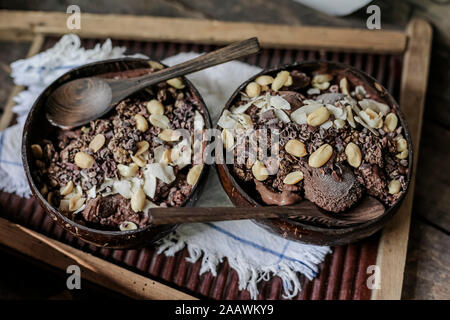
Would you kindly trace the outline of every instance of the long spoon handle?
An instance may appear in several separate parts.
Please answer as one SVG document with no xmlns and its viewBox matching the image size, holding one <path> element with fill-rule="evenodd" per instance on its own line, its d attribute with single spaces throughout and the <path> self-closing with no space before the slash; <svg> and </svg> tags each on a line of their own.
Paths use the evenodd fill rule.
<svg viewBox="0 0 450 320">
<path fill-rule="evenodd" d="M 133 79 L 137 88 L 142 88 L 164 81 L 208 68 L 226 62 L 248 56 L 249 55 L 258 53 L 261 49 L 258 42 L 257 38 L 251 38 L 240 42 L 233 43 L 227 46 L 209 53 L 207 53 L 198 57 L 180 64 L 178 64 L 172 67 L 166 68 L 151 74 Z"/>
<path fill-rule="evenodd" d="M 149 210 L 152 218 L 152 224 L 158 225 L 163 224 L 172 224 L 194 222 L 206 222 L 232 220 L 251 219 L 286 218 L 295 218 L 300 221 L 314 222 L 331 226 L 347 226 L 361 223 L 375 218 L 381 215 L 384 211 L 384 206 L 377 200 L 371 197 L 366 197 L 360 204 L 348 212 L 342 214 L 334 215 L 328 214 L 321 211 L 311 201 L 303 201 L 294 206 L 235 207 L 203 207 L 193 208 L 185 207 L 153 208 Z"/>
</svg>

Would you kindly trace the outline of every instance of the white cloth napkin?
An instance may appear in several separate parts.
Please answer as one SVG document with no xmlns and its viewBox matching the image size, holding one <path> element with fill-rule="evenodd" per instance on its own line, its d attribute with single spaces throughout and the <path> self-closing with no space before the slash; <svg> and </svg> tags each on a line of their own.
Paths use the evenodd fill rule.
<svg viewBox="0 0 450 320">
<path fill-rule="evenodd" d="M 237 271 L 239 279 L 239 290 L 248 289 L 253 300 L 258 296 L 257 285 L 259 281 L 266 280 L 275 275 L 281 277 L 283 284 L 285 297 L 294 297 L 301 288 L 298 276 L 298 271 L 310 279 L 315 277 L 318 271 L 318 265 L 330 251 L 329 247 L 314 246 L 287 240 L 263 229 L 248 220 L 244 221 L 185 224 L 179 227 L 176 232 L 161 241 L 159 252 L 170 256 L 187 246 L 189 253 L 188 261 L 194 262 L 202 257 L 202 265 L 200 273 L 211 271 L 214 276 L 218 265 L 227 257 L 230 267 Z M 94 49 L 86 50 L 81 47 L 79 38 L 74 35 L 66 35 L 52 48 L 33 57 L 15 62 L 11 65 L 14 83 L 28 87 L 15 98 L 17 105 L 13 108 L 18 117 L 18 124 L 0 132 L 0 189 L 28 197 L 30 193 L 23 169 L 20 154 L 21 137 L 24 121 L 32 104 L 45 87 L 62 74 L 70 69 L 89 62 L 120 57 L 124 55 L 125 48 L 113 48 L 109 39 L 102 45 L 98 44 Z M 227 99 L 240 84 L 261 69 L 241 62 L 234 61 L 187 76 L 202 95 L 215 122 Z M 198 206 L 232 206 L 222 189 L 216 173 L 211 174 L 199 203 Z M 164 60 L 165 64 L 172 65 L 194 57 L 196 53 L 181 53 Z"/>
</svg>

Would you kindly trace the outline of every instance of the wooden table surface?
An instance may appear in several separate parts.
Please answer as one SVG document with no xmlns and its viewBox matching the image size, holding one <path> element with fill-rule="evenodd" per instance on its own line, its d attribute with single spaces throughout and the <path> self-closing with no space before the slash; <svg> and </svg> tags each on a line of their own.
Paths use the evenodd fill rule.
<svg viewBox="0 0 450 320">
<path fill-rule="evenodd" d="M 381 20 L 383 29 L 403 29 L 412 17 L 418 16 L 427 18 L 434 25 L 434 36 L 428 92 L 423 129 L 410 236 L 402 297 L 406 299 L 450 299 L 450 253 L 448 249 L 450 242 L 450 218 L 448 214 L 450 207 L 450 171 L 447 166 L 450 161 L 449 143 L 450 139 L 450 76 L 449 70 L 450 28 L 448 19 L 450 8 L 448 1 L 416 0 L 397 1 L 380 0 L 372 2 L 380 6 L 382 15 Z M 303 25 L 342 26 L 364 28 L 367 15 L 364 9 L 344 18 L 330 17 L 289 0 L 225 0 L 154 0 L 150 2 L 143 0 L 134 0 L 125 2 L 118 0 L 103 0 L 93 1 L 70 1 L 80 6 L 82 11 L 97 13 L 113 13 L 209 19 Z M 0 265 L 0 298 L 44 298 L 81 299 L 105 296 L 118 297 L 114 294 L 93 286 L 88 286 L 79 292 L 65 290 L 65 275 L 27 261 L 1 249 L 1 260 L 9 263 Z M 0 42 L 0 113 L 14 84 L 9 78 L 9 63 L 25 56 L 28 50 L 29 44 L 17 42 Z M 24 1 L 19 1 L 4 3 L 0 1 L 0 9 L 65 11 L 67 4 L 54 0 L 41 0 L 38 5 L 30 6 Z"/>
</svg>

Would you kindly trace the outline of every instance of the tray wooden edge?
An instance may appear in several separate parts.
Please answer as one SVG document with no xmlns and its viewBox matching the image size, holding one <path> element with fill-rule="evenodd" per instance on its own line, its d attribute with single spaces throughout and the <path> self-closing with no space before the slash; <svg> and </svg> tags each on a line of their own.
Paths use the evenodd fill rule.
<svg viewBox="0 0 450 320">
<path fill-rule="evenodd" d="M 400 53 L 405 51 L 405 56 L 402 77 L 400 103 L 412 133 L 415 147 L 414 172 L 416 168 L 428 72 L 432 33 L 429 23 L 422 19 L 412 19 L 406 33 L 394 31 L 375 34 L 376 41 L 396 40 L 384 42 L 380 49 L 373 41 L 359 45 L 348 44 L 347 36 L 358 36 L 370 32 L 373 38 L 374 32 L 366 30 L 299 27 L 238 23 L 229 23 L 205 20 L 195 27 L 211 27 L 218 23 L 221 28 L 214 28 L 214 35 L 195 37 L 191 35 L 183 40 L 207 43 L 228 43 L 248 36 L 241 33 L 236 39 L 229 35 L 237 27 L 254 27 L 252 35 L 259 35 L 268 28 L 278 32 L 291 28 L 296 35 L 311 31 L 313 36 L 301 48 L 315 48 L 363 51 Z M 194 298 L 178 290 L 166 286 L 79 250 L 41 235 L 33 231 L 0 218 L 0 230 L 9 230 L 10 237 L 0 237 L 0 242 L 12 248 L 62 269 L 66 268 L 68 258 L 94 259 L 96 263 L 105 263 L 120 273 L 129 273 L 129 278 L 116 282 L 111 278 L 108 283 L 94 272 L 89 280 L 111 288 L 127 295 L 142 298 L 165 299 Z M 408 195 L 398 213 L 383 231 L 378 250 L 377 263 L 381 271 L 381 289 L 372 291 L 372 299 L 399 299 L 401 295 L 411 215 L 415 174 Z M 8 11 L 0 10 L 0 40 L 12 40 L 11 32 L 16 35 L 18 40 L 33 41 L 27 56 L 35 55 L 41 47 L 45 35 L 61 35 L 69 32 L 65 26 L 66 15 L 62 13 Z M 92 25 L 86 31 L 78 33 L 83 37 L 104 37 L 123 38 L 126 32 L 132 31 L 128 26 L 122 33 L 117 30 L 101 32 L 91 28 L 100 22 L 103 28 L 110 21 L 120 19 L 130 19 L 131 16 L 83 14 L 88 16 Z M 134 291 L 128 289 L 135 286 L 133 277 L 142 277 L 142 283 L 151 282 L 156 291 L 161 290 L 160 286 L 169 291 L 168 295 L 160 295 L 147 291 L 139 295 Z M 132 32 L 131 37 L 142 40 L 181 41 L 180 34 L 173 38 L 173 27 L 158 36 L 137 34 Z M 142 18 L 141 23 L 147 26 L 157 22 L 166 25 L 175 22 L 184 25 L 193 23 L 197 20 L 147 17 L 131 17 L 138 19 Z M 20 91 L 21 87 L 14 87 L 5 112 L 0 121 L 0 130 L 6 128 L 12 119 L 13 97 Z M 301 38 L 294 37 L 295 43 L 283 40 L 277 41 L 262 41 L 262 45 L 284 47 L 297 47 Z M 30 248 L 32 243 L 41 247 L 39 251 L 29 250 L 26 243 L 20 246 L 9 240 L 26 236 Z M 65 264 L 54 264 L 52 259 L 45 259 L 48 255 L 52 256 L 59 251 Z M 330 40 L 325 45 L 322 40 L 316 41 L 316 36 L 325 30 L 325 40 Z M 339 33 L 338 40 L 332 41 Z M 159 25 L 159 30 L 167 30 Z M 55 249 L 47 253 L 49 247 Z M 423 77 L 414 77 L 422 73 Z M 265 40 L 267 35 L 261 35 Z"/>
<path fill-rule="evenodd" d="M 67 245 L 17 224 L 11 222 L 3 218 L 0 218 L 0 244 L 4 245 L 21 253 L 35 258 L 51 266 L 64 270 L 70 265 L 77 264 L 81 269 L 82 278 L 113 290 L 129 297 L 139 299 L 185 300 L 196 300 L 196 298 L 183 292 L 146 277 L 140 275 L 131 271 Z"/>
<path fill-rule="evenodd" d="M 422 19 L 413 19 L 409 23 L 406 31 L 408 36 L 408 45 L 405 51 L 401 82 L 400 105 L 407 121 L 412 137 L 415 156 L 413 166 L 413 175 L 408 193 L 400 209 L 390 222 L 384 227 L 379 245 L 376 264 L 380 269 L 381 276 L 379 289 L 373 290 L 371 298 L 377 300 L 386 300 L 401 299 L 401 295 L 405 268 L 408 241 L 412 210 L 415 181 L 417 166 L 424 108 L 428 77 L 432 37 L 432 29 L 429 23 Z"/>
<path fill-rule="evenodd" d="M 229 22 L 201 19 L 171 18 L 144 16 L 118 15 L 112 14 L 105 15 L 86 13 L 81 13 L 81 30 L 69 30 L 66 25 L 68 14 L 59 12 L 21 11 L 14 11 L 0 10 L 0 38 L 10 39 L 15 35 L 18 40 L 28 40 L 38 33 L 50 35 L 60 35 L 72 32 L 86 38 L 106 38 L 182 42 L 192 42 L 208 44 L 223 44 L 257 36 L 262 46 L 286 48 L 295 48 L 358 51 L 371 52 L 402 53 L 406 47 L 407 37 L 403 31 L 383 31 L 349 28 L 337 28 L 279 25 L 257 23 L 235 22 Z"/>
</svg>

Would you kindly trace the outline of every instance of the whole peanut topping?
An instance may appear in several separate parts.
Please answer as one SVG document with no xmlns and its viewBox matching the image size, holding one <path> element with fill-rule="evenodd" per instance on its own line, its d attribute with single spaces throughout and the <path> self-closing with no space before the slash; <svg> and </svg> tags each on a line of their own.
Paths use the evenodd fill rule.
<svg viewBox="0 0 450 320">
<path fill-rule="evenodd" d="M 353 167 L 358 168 L 360 165 L 362 161 L 362 157 L 360 148 L 355 143 L 351 142 L 346 146 L 345 151 L 345 153 L 347 157 L 347 162 Z"/>
<path fill-rule="evenodd" d="M 329 144 L 325 144 L 321 146 L 315 151 L 310 155 L 308 162 L 311 167 L 318 168 L 324 165 L 331 157 L 333 152 L 333 149 Z"/>
<path fill-rule="evenodd" d="M 255 178 L 259 181 L 263 181 L 267 179 L 268 177 L 268 171 L 264 164 L 261 161 L 257 160 L 256 160 L 252 167 L 252 172 Z"/>
<path fill-rule="evenodd" d="M 89 145 L 89 147 L 92 151 L 96 152 L 100 150 L 104 145 L 106 140 L 105 136 L 102 134 L 97 134 L 92 140 Z"/>
<path fill-rule="evenodd" d="M 78 152 L 75 156 L 74 160 L 76 165 L 81 168 L 86 169 L 90 168 L 94 163 L 94 158 L 90 155 L 84 152 Z"/>
<path fill-rule="evenodd" d="M 297 157 L 303 157 L 307 155 L 307 152 L 304 143 L 301 142 L 301 141 L 294 139 L 292 139 L 287 142 L 285 146 L 285 150 L 290 154 Z"/>
<path fill-rule="evenodd" d="M 307 123 L 312 126 L 318 126 L 322 124 L 328 120 L 330 115 L 329 111 L 326 107 L 322 106 L 307 116 Z"/>
<path fill-rule="evenodd" d="M 293 185 L 303 180 L 304 176 L 302 172 L 300 171 L 295 171 L 290 173 L 284 178 L 283 182 L 284 184 Z"/>
</svg>

